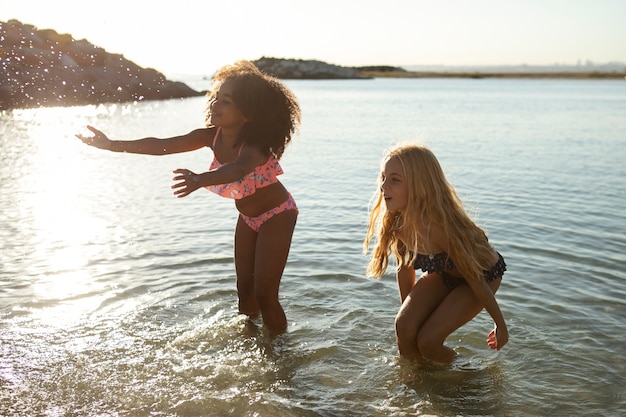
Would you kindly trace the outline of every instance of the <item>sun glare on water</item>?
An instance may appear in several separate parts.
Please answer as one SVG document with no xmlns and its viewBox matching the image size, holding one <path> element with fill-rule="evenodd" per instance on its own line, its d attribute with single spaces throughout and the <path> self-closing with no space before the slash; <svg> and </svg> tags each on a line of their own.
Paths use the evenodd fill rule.
<svg viewBox="0 0 626 417">
<path fill-rule="evenodd" d="M 15 225 L 21 235 L 28 236 L 28 244 L 21 261 L 28 262 L 26 279 L 32 282 L 34 301 L 38 307 L 43 307 L 41 317 L 48 325 L 59 325 L 78 318 L 94 306 L 93 293 L 97 286 L 88 274 L 86 267 L 93 251 L 101 251 L 107 240 L 100 237 L 111 230 L 105 215 L 100 215 L 88 198 L 81 198 L 81 193 L 93 187 L 89 182 L 89 172 L 94 170 L 93 160 L 77 157 L 76 147 L 81 145 L 72 135 L 87 123 L 86 119 L 107 109 L 95 106 L 75 108 L 45 108 L 14 111 L 13 117 L 19 120 L 26 140 L 19 146 L 27 146 L 26 157 L 14 162 L 13 172 L 16 177 L 16 209 L 23 214 L 21 218 L 32 219 L 26 224 Z"/>
</svg>

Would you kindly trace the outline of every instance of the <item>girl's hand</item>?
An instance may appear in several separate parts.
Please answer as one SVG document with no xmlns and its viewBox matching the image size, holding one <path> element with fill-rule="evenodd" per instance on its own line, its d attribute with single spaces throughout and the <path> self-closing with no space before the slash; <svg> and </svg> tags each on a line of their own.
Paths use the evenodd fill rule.
<svg viewBox="0 0 626 417">
<path fill-rule="evenodd" d="M 102 132 L 95 128 L 91 126 L 87 126 L 87 129 L 91 131 L 95 135 L 91 136 L 85 136 L 81 134 L 77 134 L 76 137 L 84 143 L 88 145 L 107 150 L 110 149 L 111 142 L 109 138 Z"/>
<path fill-rule="evenodd" d="M 500 350 L 508 341 L 508 331 L 505 329 L 498 329 L 497 326 L 489 333 L 487 341 L 488 345 L 491 349 Z"/>
<path fill-rule="evenodd" d="M 176 174 L 173 178 L 174 181 L 178 181 L 171 187 L 174 191 L 174 194 L 179 198 L 185 197 L 201 187 L 200 180 L 200 175 L 196 174 L 189 170 L 185 169 L 177 169 L 172 172 Z"/>
</svg>

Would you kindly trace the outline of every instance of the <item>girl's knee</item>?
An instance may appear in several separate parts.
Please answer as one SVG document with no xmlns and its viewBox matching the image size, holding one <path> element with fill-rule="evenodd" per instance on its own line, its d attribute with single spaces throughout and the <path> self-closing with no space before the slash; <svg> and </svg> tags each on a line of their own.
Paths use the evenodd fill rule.
<svg viewBox="0 0 626 417">
<path fill-rule="evenodd" d="M 413 323 L 404 316 L 400 314 L 398 314 L 395 319 L 395 325 L 396 335 L 399 340 L 406 341 L 415 341 L 417 334 L 417 329 L 415 323 Z"/>
</svg>

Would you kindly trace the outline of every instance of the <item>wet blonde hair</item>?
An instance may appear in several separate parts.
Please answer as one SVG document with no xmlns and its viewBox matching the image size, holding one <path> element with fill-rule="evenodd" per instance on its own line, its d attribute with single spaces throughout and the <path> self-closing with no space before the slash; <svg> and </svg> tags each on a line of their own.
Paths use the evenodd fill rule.
<svg viewBox="0 0 626 417">
<path fill-rule="evenodd" d="M 387 151 L 382 164 L 392 158 L 397 158 L 401 165 L 407 189 L 407 206 L 401 211 L 387 211 L 381 189 L 383 176 L 379 177 L 378 188 L 373 199 L 373 206 L 370 212 L 368 229 L 364 245 L 364 252 L 367 252 L 371 241 L 376 234 L 376 242 L 367 270 L 367 275 L 379 278 L 383 275 L 388 266 L 390 255 L 394 254 L 398 262 L 398 268 L 412 264 L 418 248 L 418 242 L 428 242 L 428 236 L 419 236 L 418 231 L 418 224 L 438 224 L 443 229 L 447 243 L 447 253 L 463 277 L 477 279 L 482 279 L 485 270 L 492 266 L 497 259 L 497 255 L 491 246 L 483 229 L 477 226 L 465 211 L 461 200 L 452 185 L 448 182 L 436 157 L 428 147 L 415 144 L 403 144 Z M 405 247 L 408 241 L 413 247 Z"/>
<path fill-rule="evenodd" d="M 220 68 L 213 77 L 213 82 L 211 90 L 208 94 L 210 104 L 216 97 L 220 87 L 226 80 L 232 80 L 234 85 L 233 94 L 233 101 L 247 120 L 240 132 L 236 146 L 242 143 L 256 146 L 267 154 L 272 153 L 277 159 L 281 157 L 287 145 L 297 131 L 300 123 L 301 113 L 297 98 L 281 81 L 260 71 L 252 62 L 242 60 Z M 205 119 L 208 126 L 210 109 L 207 108 Z"/>
</svg>

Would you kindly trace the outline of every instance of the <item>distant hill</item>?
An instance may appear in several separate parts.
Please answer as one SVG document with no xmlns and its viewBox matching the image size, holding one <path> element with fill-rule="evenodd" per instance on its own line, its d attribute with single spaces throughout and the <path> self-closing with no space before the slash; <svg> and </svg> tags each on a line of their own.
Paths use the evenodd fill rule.
<svg viewBox="0 0 626 417">
<path fill-rule="evenodd" d="M 262 58 L 252 61 L 255 65 L 264 72 L 275 77 L 283 79 L 357 79 L 366 78 L 356 67 L 345 67 L 316 60 L 289 59 L 268 57 L 262 57 Z"/>
<path fill-rule="evenodd" d="M 32 25 L 24 24 L 16 20 L 0 23 L 0 40 L 0 110 L 16 108 L 94 104 L 109 102 L 120 102 L 179 98 L 203 95 L 180 82 L 170 81 L 161 73 L 153 69 L 141 67 L 119 54 L 111 54 L 85 40 L 75 40 L 70 34 L 60 34 L 51 29 L 38 29 Z"/>
</svg>

